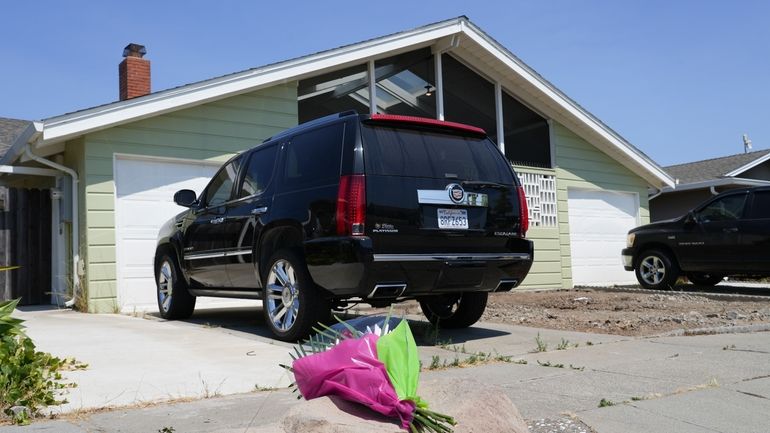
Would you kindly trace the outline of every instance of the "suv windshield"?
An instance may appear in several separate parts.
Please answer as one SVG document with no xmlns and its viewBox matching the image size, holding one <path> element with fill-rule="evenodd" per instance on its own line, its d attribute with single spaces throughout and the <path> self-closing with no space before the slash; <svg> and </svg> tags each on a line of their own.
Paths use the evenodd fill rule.
<svg viewBox="0 0 770 433">
<path fill-rule="evenodd" d="M 421 130 L 417 130 L 374 125 L 363 125 L 362 133 L 367 174 L 391 176 L 420 177 L 482 181 L 487 181 L 505 184 L 514 184 L 511 171 L 504 159 L 491 141 L 487 138 L 471 137 Z"/>
</svg>

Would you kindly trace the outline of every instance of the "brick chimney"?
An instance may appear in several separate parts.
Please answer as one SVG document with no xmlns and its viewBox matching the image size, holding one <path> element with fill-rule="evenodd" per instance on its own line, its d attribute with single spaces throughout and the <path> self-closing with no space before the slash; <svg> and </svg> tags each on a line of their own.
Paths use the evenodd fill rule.
<svg viewBox="0 0 770 433">
<path fill-rule="evenodd" d="M 146 48 L 142 45 L 131 43 L 124 48 L 123 55 L 124 59 L 119 65 L 119 96 L 121 101 L 149 94 L 151 91 L 150 61 L 143 58 L 146 53 Z"/>
</svg>

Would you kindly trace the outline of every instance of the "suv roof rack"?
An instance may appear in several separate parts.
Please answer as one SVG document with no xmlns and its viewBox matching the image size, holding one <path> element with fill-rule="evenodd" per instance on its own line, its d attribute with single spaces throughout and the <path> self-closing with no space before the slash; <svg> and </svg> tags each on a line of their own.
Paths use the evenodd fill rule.
<svg viewBox="0 0 770 433">
<path fill-rule="evenodd" d="M 295 133 L 300 130 L 322 124 L 345 117 L 352 116 L 357 116 L 358 112 L 354 110 L 350 110 L 333 114 L 308 121 L 274 135 L 263 140 L 263 143 Z"/>
</svg>

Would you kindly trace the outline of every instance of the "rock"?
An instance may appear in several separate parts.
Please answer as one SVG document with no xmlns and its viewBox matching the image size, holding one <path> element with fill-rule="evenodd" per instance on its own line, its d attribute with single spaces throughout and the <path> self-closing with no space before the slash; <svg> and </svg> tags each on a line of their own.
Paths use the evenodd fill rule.
<svg viewBox="0 0 770 433">
<path fill-rule="evenodd" d="M 429 403 L 431 409 L 453 416 L 459 424 L 454 429 L 455 433 L 485 432 L 528 433 L 529 431 L 517 408 L 499 388 L 473 381 L 454 379 L 436 379 L 421 382 L 418 394 Z M 396 423 L 362 406 L 335 398 L 323 397 L 294 406 L 282 419 L 280 424 L 284 433 L 391 433 L 404 432 Z"/>
<path fill-rule="evenodd" d="M 744 319 L 746 318 L 746 316 L 735 311 L 731 311 L 727 313 L 727 318 L 731 320 L 735 320 Z"/>
</svg>

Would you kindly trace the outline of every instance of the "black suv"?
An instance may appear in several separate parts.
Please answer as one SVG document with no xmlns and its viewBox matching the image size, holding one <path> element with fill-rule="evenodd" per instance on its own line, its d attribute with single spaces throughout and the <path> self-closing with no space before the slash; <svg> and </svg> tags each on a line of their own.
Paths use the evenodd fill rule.
<svg viewBox="0 0 770 433">
<path fill-rule="evenodd" d="M 533 263 L 533 243 L 525 238 L 528 222 L 525 194 L 508 162 L 482 129 L 456 123 L 421 118 L 387 115 L 363 115 L 347 112 L 314 120 L 284 132 L 227 161 L 198 198 L 192 190 L 177 191 L 173 200 L 190 209 L 169 220 L 160 230 L 155 260 L 158 301 L 161 316 L 172 320 L 191 316 L 197 296 L 235 297 L 263 299 L 265 321 L 278 339 L 293 340 L 306 336 L 316 322 L 329 319 L 331 311 L 359 301 L 380 307 L 415 298 L 430 321 L 448 327 L 470 327 L 483 314 L 489 292 L 510 290 L 521 283 Z"/>
<path fill-rule="evenodd" d="M 673 287 L 682 272 L 695 284 L 713 286 L 729 275 L 740 275 L 757 276 L 770 275 L 770 186 L 726 191 L 677 219 L 659 222 L 635 228 L 628 233 L 628 248 L 622 250 L 624 268 L 629 271 L 634 270 L 640 284 L 647 289 L 667 289 Z"/>
</svg>

